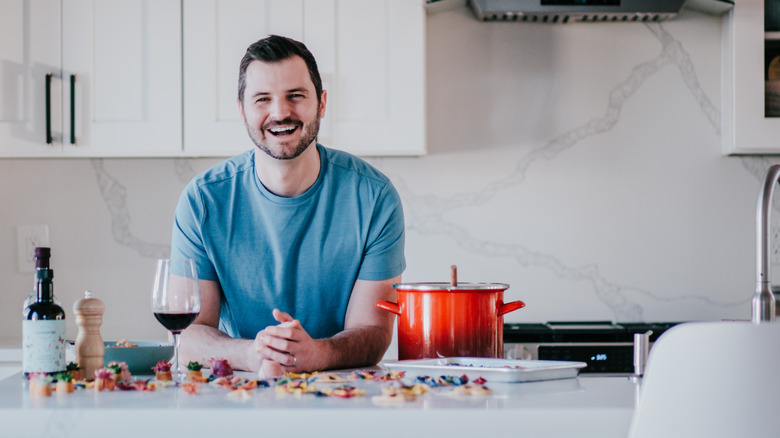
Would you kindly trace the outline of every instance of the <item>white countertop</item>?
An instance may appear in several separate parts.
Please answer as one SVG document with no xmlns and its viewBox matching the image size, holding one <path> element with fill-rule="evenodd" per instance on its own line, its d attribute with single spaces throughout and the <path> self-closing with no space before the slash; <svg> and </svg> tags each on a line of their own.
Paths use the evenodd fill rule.
<svg viewBox="0 0 780 438">
<path fill-rule="evenodd" d="M 0 422 L 3 436 L 33 437 L 70 436 L 86 437 L 125 436 L 254 436 L 267 433 L 284 436 L 397 437 L 399 433 L 414 436 L 470 437 L 512 433 L 518 436 L 580 437 L 626 437 L 635 405 L 639 384 L 629 377 L 581 377 L 540 382 L 512 383 L 486 383 L 494 392 L 488 396 L 454 396 L 446 394 L 449 388 L 438 388 L 414 401 L 391 406 L 374 404 L 370 396 L 380 394 L 381 386 L 376 382 L 351 380 L 350 384 L 364 388 L 366 396 L 347 399 L 320 397 L 310 394 L 300 396 L 276 393 L 273 388 L 261 388 L 252 392 L 252 398 L 243 402 L 228 399 L 226 389 L 211 385 L 205 386 L 199 394 L 191 395 L 176 388 L 167 388 L 152 392 L 124 391 L 104 392 L 82 389 L 74 393 L 40 397 L 30 395 L 22 375 L 17 373 L 0 382 Z"/>
</svg>

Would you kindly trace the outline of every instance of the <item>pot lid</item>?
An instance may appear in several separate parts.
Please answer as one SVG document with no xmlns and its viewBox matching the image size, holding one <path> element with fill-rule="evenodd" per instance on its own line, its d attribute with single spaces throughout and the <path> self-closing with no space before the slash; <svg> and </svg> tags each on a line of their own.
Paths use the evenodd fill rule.
<svg viewBox="0 0 780 438">
<path fill-rule="evenodd" d="M 393 288 L 399 291 L 414 292 L 432 292 L 463 291 L 503 291 L 509 288 L 509 284 L 499 283 L 484 283 L 480 282 L 474 283 L 458 283 L 456 287 L 447 282 L 429 282 L 425 283 L 410 283 L 394 284 Z"/>
</svg>

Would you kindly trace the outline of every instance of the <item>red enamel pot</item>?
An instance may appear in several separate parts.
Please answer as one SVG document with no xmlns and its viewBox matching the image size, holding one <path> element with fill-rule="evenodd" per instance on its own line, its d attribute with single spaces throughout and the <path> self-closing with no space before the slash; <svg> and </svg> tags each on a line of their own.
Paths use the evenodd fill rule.
<svg viewBox="0 0 780 438">
<path fill-rule="evenodd" d="M 499 358 L 503 357 L 503 315 L 526 306 L 522 301 L 503 303 L 503 293 L 510 286 L 499 283 L 461 283 L 454 287 L 451 283 L 409 283 L 393 285 L 398 294 L 397 303 L 382 301 L 377 302 L 377 307 L 398 315 L 398 355 L 400 360 L 446 357 L 478 357 Z"/>
</svg>

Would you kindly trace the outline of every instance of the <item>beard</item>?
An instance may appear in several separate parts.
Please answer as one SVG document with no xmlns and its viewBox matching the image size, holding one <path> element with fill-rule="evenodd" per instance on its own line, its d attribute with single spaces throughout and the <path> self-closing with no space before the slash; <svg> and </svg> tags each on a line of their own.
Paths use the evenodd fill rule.
<svg viewBox="0 0 780 438">
<path fill-rule="evenodd" d="M 262 126 L 260 130 L 247 125 L 247 131 L 250 138 L 257 147 L 271 157 L 280 160 L 288 160 L 293 159 L 301 155 L 312 143 L 317 137 L 320 125 L 320 110 L 318 109 L 316 117 L 308 126 L 299 120 L 291 118 L 287 118 L 283 120 L 270 122 Z M 291 145 L 282 138 L 278 138 L 268 133 L 268 129 L 280 125 L 296 125 L 301 131 L 300 141 L 296 145 Z M 272 150 L 267 140 L 269 136 L 274 140 L 278 140 L 281 145 L 277 150 Z"/>
</svg>

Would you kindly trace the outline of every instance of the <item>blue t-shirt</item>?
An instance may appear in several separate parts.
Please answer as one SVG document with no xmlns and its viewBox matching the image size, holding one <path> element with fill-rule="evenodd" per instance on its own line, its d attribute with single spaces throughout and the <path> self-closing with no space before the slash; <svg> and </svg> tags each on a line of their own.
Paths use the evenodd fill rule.
<svg viewBox="0 0 780 438">
<path fill-rule="evenodd" d="M 183 191 L 175 212 L 171 256 L 195 259 L 200 279 L 218 281 L 221 287 L 220 329 L 232 337 L 251 338 L 267 326 L 278 324 L 272 317 L 272 308 L 278 308 L 298 319 L 313 338 L 329 337 L 343 330 L 347 305 L 356 280 L 385 280 L 401 274 L 405 268 L 404 247 L 404 221 L 400 197 L 388 178 L 364 161 L 347 153 L 318 146 L 321 165 L 317 181 L 302 195 L 290 198 L 280 197 L 267 190 L 257 177 L 254 162 L 254 149 L 219 164 L 193 179 Z"/>
</svg>

